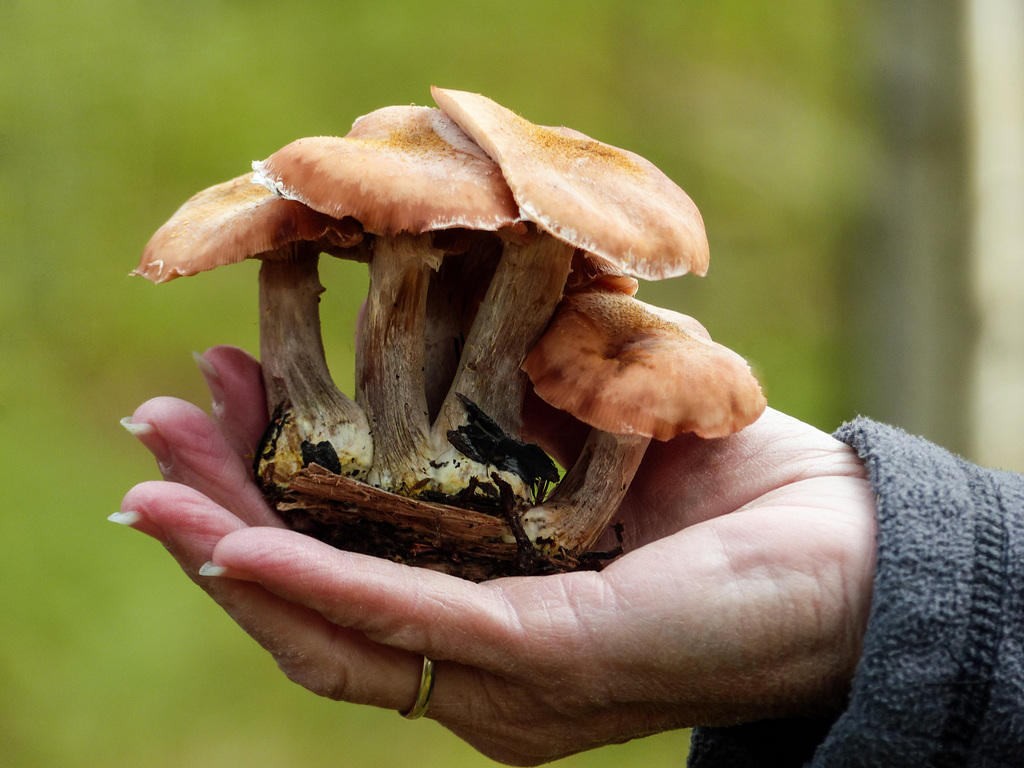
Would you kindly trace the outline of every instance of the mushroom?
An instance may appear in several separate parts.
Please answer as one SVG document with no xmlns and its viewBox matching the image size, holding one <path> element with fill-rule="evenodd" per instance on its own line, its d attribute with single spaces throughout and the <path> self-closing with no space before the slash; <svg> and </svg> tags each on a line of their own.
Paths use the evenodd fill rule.
<svg viewBox="0 0 1024 768">
<path fill-rule="evenodd" d="M 599 539 L 630 482 L 650 438 L 665 441 L 687 431 L 708 439 L 735 433 L 759 418 L 767 403 L 747 363 L 737 353 L 713 341 L 699 321 L 676 312 L 646 304 L 622 292 L 599 289 L 566 295 L 544 336 L 532 350 L 523 365 L 540 399 L 594 427 L 579 460 L 544 504 L 524 515 L 524 528 L 533 540 L 571 551 L 585 551 Z"/>
<path fill-rule="evenodd" d="M 537 126 L 483 95 L 432 87 L 431 92 L 438 105 L 497 163 L 525 219 L 535 222 L 538 227 L 582 250 L 605 273 L 655 281 L 692 272 L 701 276 L 707 273 L 709 250 L 703 220 L 690 197 L 651 162 L 632 152 L 605 144 L 569 128 Z"/>
<path fill-rule="evenodd" d="M 518 366 L 543 331 L 562 293 L 571 262 L 572 247 L 543 233 L 530 232 L 519 222 L 519 211 L 496 165 L 441 110 L 425 107 L 388 107 L 358 119 L 347 136 L 300 139 L 253 166 L 258 178 L 277 193 L 333 217 L 351 216 L 373 235 L 370 286 L 360 333 L 356 399 L 365 410 L 373 436 L 376 457 L 367 482 L 405 496 L 457 496 L 471 487 L 473 496 L 498 502 L 501 482 L 511 486 L 517 499 L 532 499 L 530 479 L 499 467 L 494 481 L 495 467 L 453 446 L 450 435 L 471 426 L 475 414 L 483 414 L 505 434 L 517 434 L 526 378 Z M 424 354 L 429 286 L 445 255 L 427 234 L 454 228 L 502 233 L 501 256 L 465 341 L 453 380 L 433 422 L 426 397 L 426 370 L 433 365 Z"/>
<path fill-rule="evenodd" d="M 568 129 L 536 126 L 481 95 L 434 88 L 438 107 L 387 107 L 358 119 L 347 136 L 299 139 L 252 166 L 254 173 L 200 193 L 156 233 L 137 272 L 157 281 L 253 256 L 261 257 L 261 347 L 269 407 L 275 412 L 257 458 L 257 472 L 278 510 L 291 525 L 342 546 L 477 578 L 580 567 L 624 494 L 651 438 L 664 440 L 685 429 L 709 436 L 746 425 L 765 404 L 743 360 L 711 342 L 697 322 L 635 301 L 639 281 L 707 271 L 708 247 L 701 216 L 687 194 L 646 160 Z M 344 397 L 329 379 L 319 334 L 317 260 L 320 251 L 369 262 L 370 287 L 357 330 L 356 401 Z M 559 479 L 556 467 L 539 447 L 522 441 L 521 408 L 530 385 L 544 399 L 593 427 L 580 457 L 545 501 L 546 487 Z M 664 384 L 665 372 L 730 388 L 706 395 Z M 700 373 L 711 359 L 721 374 Z M 657 385 L 646 374 L 659 367 Z"/>
<path fill-rule="evenodd" d="M 206 189 L 189 199 L 151 238 L 134 273 L 158 283 L 252 258 L 263 260 L 260 272 L 260 345 L 268 402 L 286 406 L 287 418 L 279 412 L 274 420 L 278 447 L 273 461 L 259 472 L 269 484 L 281 484 L 315 457 L 323 465 L 350 477 L 364 478 L 372 464 L 373 447 L 366 418 L 359 406 L 336 387 L 327 368 L 320 330 L 318 299 L 323 289 L 317 277 L 317 258 L 321 250 L 352 257 L 364 236 L 357 222 L 351 219 L 335 219 L 278 196 L 252 181 L 251 173 Z"/>
<path fill-rule="evenodd" d="M 702 217 L 689 196 L 649 161 L 631 152 L 611 146 L 568 128 L 537 126 L 483 95 L 434 87 L 431 92 L 436 102 L 499 166 L 525 219 L 578 248 L 567 292 L 607 290 L 631 296 L 637 291 L 637 279 L 656 280 L 692 272 L 703 276 L 708 269 L 709 249 Z M 634 426 L 611 429 L 583 418 L 595 427 L 580 457 L 545 506 L 548 512 L 534 511 L 524 518 L 526 532 L 540 547 L 584 551 L 600 536 L 611 512 L 617 507 L 641 461 L 651 435 Z M 580 416 L 567 401 L 564 409 Z M 578 513 L 570 516 L 565 510 L 575 506 Z M 595 367 L 590 373 L 605 375 L 605 371 Z M 526 368 L 532 375 L 539 370 L 536 365 Z M 560 536 L 551 533 L 559 526 L 564 526 Z M 590 383 L 604 387 L 603 378 Z M 559 397 L 548 401 L 558 408 Z"/>
<path fill-rule="evenodd" d="M 598 290 L 566 295 L 543 338 L 534 347 L 523 364 L 539 397 L 548 403 L 571 414 L 593 427 L 618 434 L 639 434 L 665 442 L 686 431 L 706 439 L 728 436 L 754 422 L 767 405 L 747 362 L 735 352 L 713 341 L 705 328 L 694 318 L 643 302 L 621 292 Z"/>
</svg>

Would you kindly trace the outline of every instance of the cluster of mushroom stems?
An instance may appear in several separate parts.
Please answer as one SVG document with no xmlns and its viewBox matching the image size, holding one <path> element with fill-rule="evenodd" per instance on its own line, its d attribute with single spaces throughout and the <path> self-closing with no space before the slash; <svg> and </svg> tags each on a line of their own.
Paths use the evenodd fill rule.
<svg viewBox="0 0 1024 768">
<path fill-rule="evenodd" d="M 260 258 L 260 354 L 271 423 L 254 465 L 269 499 L 278 500 L 303 477 L 358 493 L 362 507 L 375 505 L 372 489 L 403 498 L 403 510 L 419 505 L 440 517 L 462 507 L 501 518 L 500 535 L 520 551 L 573 566 L 605 533 L 651 439 L 666 440 L 687 431 L 709 439 L 731 434 L 757 419 L 766 403 L 743 358 L 713 341 L 694 319 L 642 303 L 634 297 L 639 282 L 707 271 L 708 247 L 701 216 L 688 196 L 647 160 L 565 128 L 538 127 L 480 94 L 432 88 L 437 107 L 386 107 L 358 119 L 345 137 L 318 137 L 294 141 L 237 178 L 196 194 L 153 236 L 135 273 L 160 282 L 250 258 Z M 320 329 L 318 261 L 322 254 L 369 263 L 369 291 L 358 321 L 354 401 L 337 388 L 327 368 Z M 529 387 L 544 401 L 592 427 L 582 454 L 563 476 L 538 447 L 522 441 L 521 411 Z"/>
</svg>

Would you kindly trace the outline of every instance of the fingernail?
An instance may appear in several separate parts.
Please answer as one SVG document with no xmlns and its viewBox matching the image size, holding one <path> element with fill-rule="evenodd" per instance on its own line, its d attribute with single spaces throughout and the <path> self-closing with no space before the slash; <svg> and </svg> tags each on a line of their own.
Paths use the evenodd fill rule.
<svg viewBox="0 0 1024 768">
<path fill-rule="evenodd" d="M 205 381 L 211 396 L 211 409 L 215 416 L 219 416 L 223 408 L 224 394 L 222 380 L 215 366 L 200 353 L 194 351 L 192 355 Z"/>
<path fill-rule="evenodd" d="M 154 426 L 145 422 L 137 423 L 133 422 L 131 417 L 125 417 L 120 420 L 120 424 L 133 436 L 139 438 L 150 435 L 156 431 Z"/>
<path fill-rule="evenodd" d="M 133 510 L 123 510 L 112 514 L 107 517 L 107 520 L 116 524 L 125 526 L 154 538 L 166 545 L 166 538 L 163 534 L 162 530 L 148 517 L 139 511 Z"/>
<path fill-rule="evenodd" d="M 129 526 L 133 526 L 142 520 L 142 516 L 139 512 L 132 510 L 114 512 L 106 520 L 120 525 Z"/>
<path fill-rule="evenodd" d="M 170 473 L 173 465 L 171 452 L 169 447 L 154 425 L 146 422 L 134 422 L 131 417 L 125 417 L 120 420 L 121 425 L 132 435 L 138 439 L 154 456 L 161 472 L 166 478 Z"/>
<path fill-rule="evenodd" d="M 211 561 L 203 564 L 198 571 L 199 575 L 209 577 L 218 577 L 223 575 L 229 570 L 225 567 L 216 565 Z"/>
</svg>

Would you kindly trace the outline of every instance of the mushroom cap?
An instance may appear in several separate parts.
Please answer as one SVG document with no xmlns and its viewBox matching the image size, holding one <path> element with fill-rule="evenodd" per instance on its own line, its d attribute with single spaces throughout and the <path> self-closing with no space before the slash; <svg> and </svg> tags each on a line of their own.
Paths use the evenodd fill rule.
<svg viewBox="0 0 1024 768">
<path fill-rule="evenodd" d="M 344 137 L 317 137 L 298 139 L 252 167 L 265 185 L 284 197 L 301 201 L 313 209 L 337 218 L 350 216 L 361 222 L 366 231 L 379 235 L 412 234 L 457 227 L 494 231 L 519 221 L 520 212 L 496 164 L 441 111 L 431 107 L 398 106 L 379 109 L 356 120 L 351 131 Z"/>
<path fill-rule="evenodd" d="M 326 240 L 331 244 L 343 247 L 356 244 L 363 236 L 355 221 L 338 221 L 294 201 L 283 199 L 252 180 L 250 173 L 205 189 L 186 201 L 152 237 L 144 250 L 140 263 L 131 274 L 143 276 L 156 283 L 165 282 L 179 276 L 188 276 L 220 266 L 270 254 L 292 242 Z"/>
<path fill-rule="evenodd" d="M 694 318 L 646 304 L 618 291 L 589 291 L 566 295 L 546 332 L 527 357 L 523 365 L 541 399 L 592 426 L 611 433 L 643 435 L 664 441 L 688 431 L 705 438 L 721 437 L 736 432 L 756 420 L 767 406 L 759 386 L 742 356 L 711 340 L 706 330 Z"/>
<path fill-rule="evenodd" d="M 431 87 L 435 101 L 499 166 L 525 218 L 604 262 L 610 272 L 654 281 L 691 272 L 704 276 L 708 267 L 709 249 L 702 217 L 690 197 L 649 161 L 629 151 L 610 146 L 569 128 L 537 126 L 480 94 Z"/>
</svg>

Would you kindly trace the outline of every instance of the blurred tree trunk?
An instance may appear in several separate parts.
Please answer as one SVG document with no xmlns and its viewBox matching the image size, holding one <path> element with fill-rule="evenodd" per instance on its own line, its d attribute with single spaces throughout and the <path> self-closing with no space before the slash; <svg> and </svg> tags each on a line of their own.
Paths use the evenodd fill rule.
<svg viewBox="0 0 1024 768">
<path fill-rule="evenodd" d="M 878 118 L 879 169 L 865 229 L 855 237 L 857 254 L 850 265 L 849 280 L 853 299 L 850 346 L 854 354 L 853 401 L 858 411 L 925 436 L 953 450 L 965 453 L 969 445 L 970 368 L 974 326 L 966 257 L 970 240 L 964 68 L 965 61 L 962 4 L 959 0 L 900 0 L 874 3 L 875 22 L 864 45 L 875 47 L 864 52 L 876 63 L 873 78 Z"/>
<path fill-rule="evenodd" d="M 974 362 L 971 455 L 983 464 L 1024 472 L 1024 4 L 1019 0 L 967 0 L 967 48 L 969 55 L 972 181 L 974 216 L 972 274 L 979 319 L 979 333 Z"/>
</svg>

